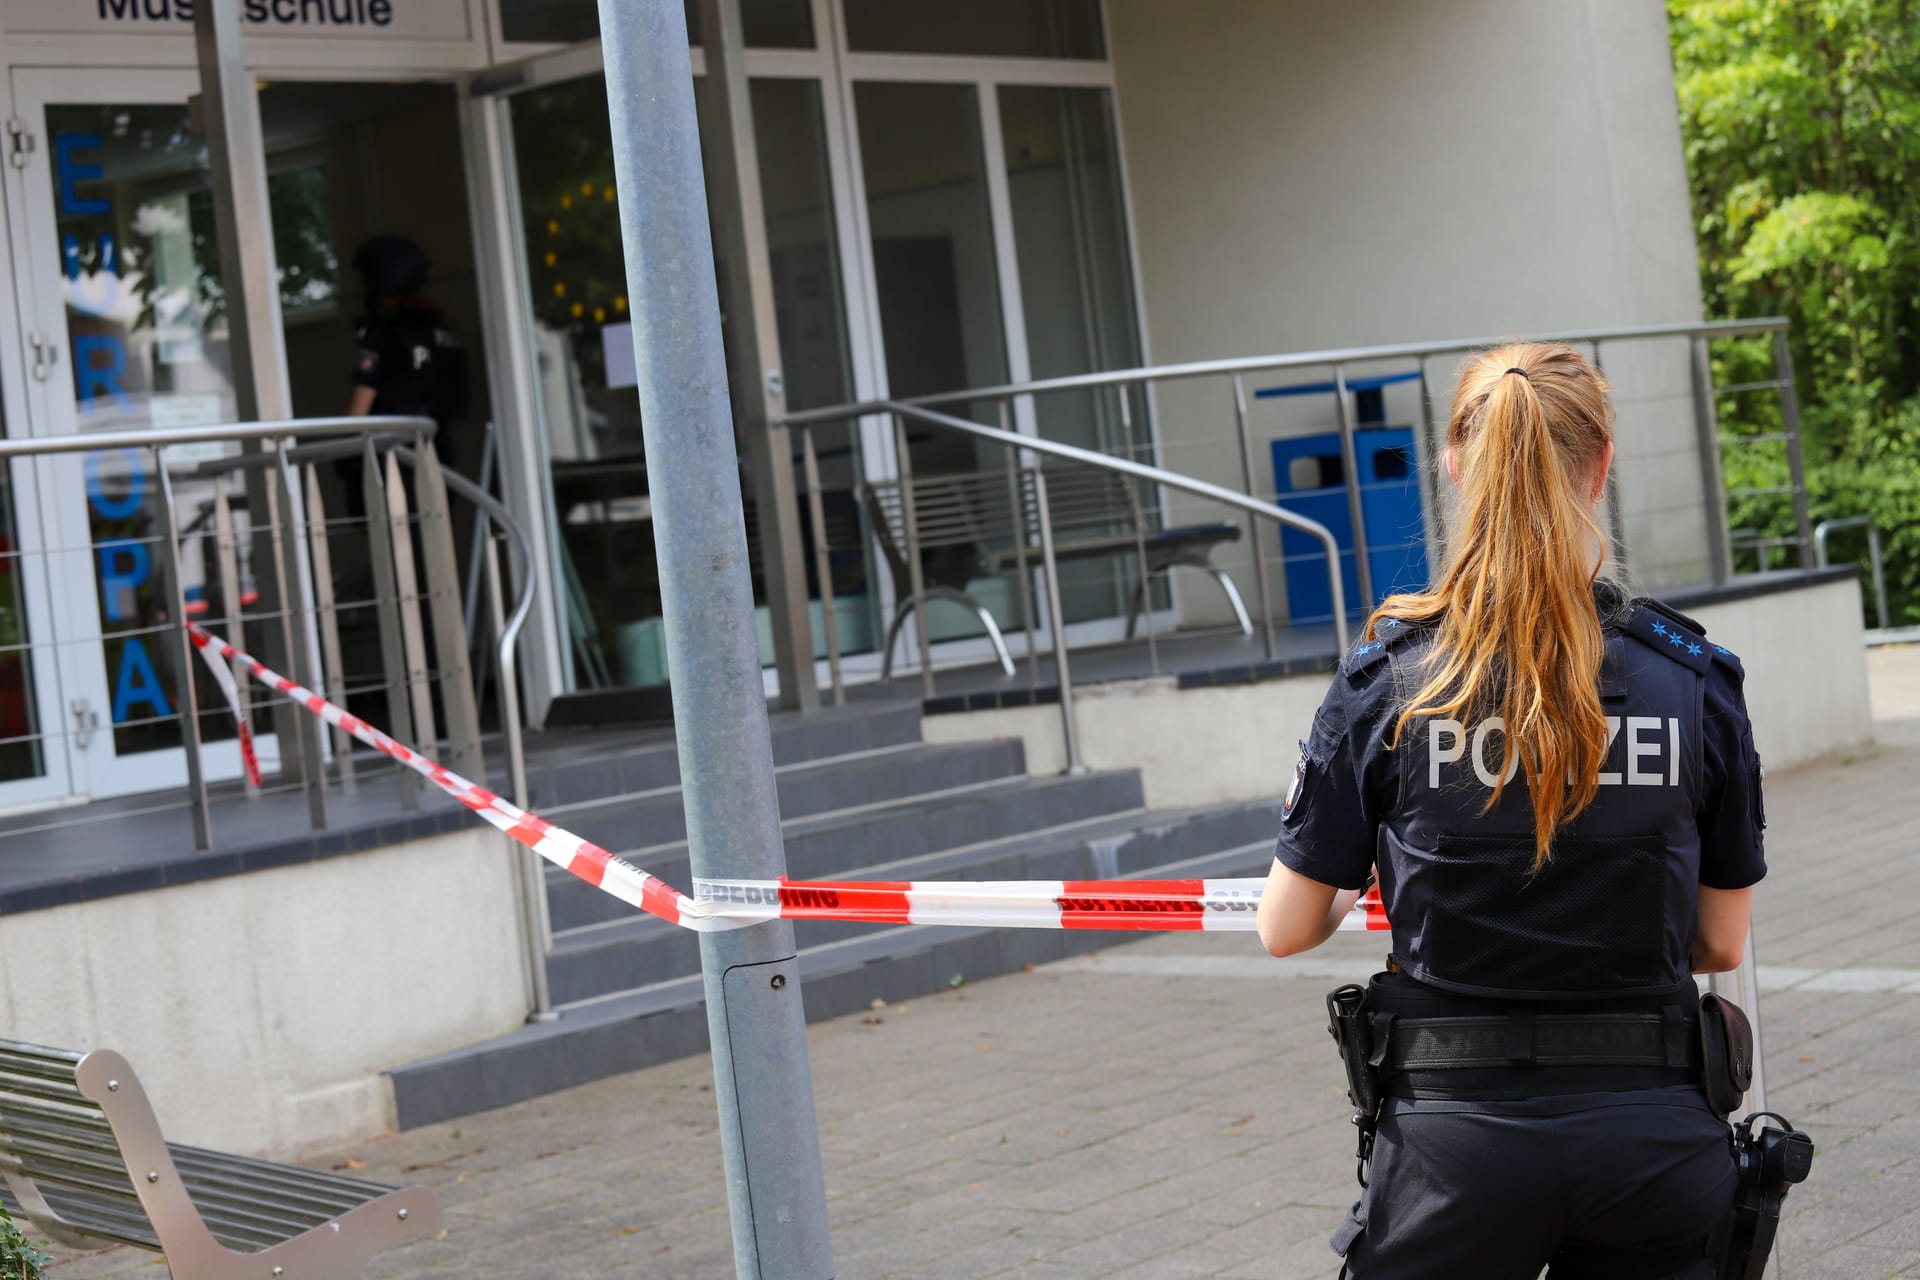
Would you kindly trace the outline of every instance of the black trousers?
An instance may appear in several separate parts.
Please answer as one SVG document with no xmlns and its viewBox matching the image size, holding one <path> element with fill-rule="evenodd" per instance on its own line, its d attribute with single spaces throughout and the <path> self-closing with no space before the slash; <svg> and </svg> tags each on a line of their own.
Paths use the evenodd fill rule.
<svg viewBox="0 0 1920 1280">
<path fill-rule="evenodd" d="M 1727 1123 L 1709 1110 L 1697 1085 L 1504 1101 L 1388 1100 L 1383 1109 L 1368 1188 L 1332 1238 L 1352 1280 L 1536 1280 L 1545 1268 L 1551 1280 L 1713 1280 L 1715 1268 L 1705 1255 L 1706 1239 L 1732 1208 L 1735 1175 Z"/>
</svg>

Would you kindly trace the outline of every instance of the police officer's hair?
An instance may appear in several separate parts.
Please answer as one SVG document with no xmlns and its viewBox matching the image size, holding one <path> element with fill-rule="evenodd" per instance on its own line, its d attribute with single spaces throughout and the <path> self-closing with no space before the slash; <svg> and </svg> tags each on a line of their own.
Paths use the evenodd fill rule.
<svg viewBox="0 0 1920 1280">
<path fill-rule="evenodd" d="M 1450 567 L 1435 588 L 1388 597 L 1369 621 L 1369 636 L 1383 617 L 1434 624 L 1434 641 L 1418 677 L 1425 680 L 1406 702 L 1395 727 L 1395 740 L 1415 717 L 1502 716 L 1502 758 L 1487 809 L 1498 803 L 1517 756 L 1524 770 L 1535 818 L 1537 861 L 1547 861 L 1554 833 L 1593 802 L 1609 745 L 1609 729 L 1598 691 L 1604 640 L 1592 590 L 1609 547 L 1606 531 L 1594 517 L 1590 493 L 1613 428 L 1605 378 L 1575 350 L 1565 345 L 1515 344 L 1472 356 L 1461 368 L 1447 431 L 1460 479 Z"/>
</svg>

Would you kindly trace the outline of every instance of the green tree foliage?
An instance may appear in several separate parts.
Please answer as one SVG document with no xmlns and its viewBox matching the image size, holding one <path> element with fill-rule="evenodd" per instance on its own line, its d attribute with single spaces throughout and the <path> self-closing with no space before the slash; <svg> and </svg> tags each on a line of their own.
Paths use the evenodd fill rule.
<svg viewBox="0 0 1920 1280">
<path fill-rule="evenodd" d="M 51 1263 L 50 1257 L 15 1226 L 4 1206 L 0 1206 L 0 1280 L 43 1280 Z"/>
<path fill-rule="evenodd" d="M 1815 519 L 1868 514 L 1887 537 L 1895 623 L 1920 623 L 1920 287 L 1920 5 L 1911 0 L 1668 0 L 1677 87 L 1709 313 L 1723 317 L 1788 315 L 1801 402 L 1810 500 Z M 1758 444 L 1728 451 L 1729 486 L 1766 489 L 1787 483 L 1783 450 Z M 1767 344 L 1743 340 L 1716 345 L 1716 382 L 1722 385 L 1772 376 Z M 1722 428 L 1756 435 L 1778 429 L 1778 406 L 1762 392 L 1721 397 Z M 1783 539 L 1794 533 L 1790 505 L 1778 496 L 1736 500 L 1732 523 Z M 1860 545 L 1835 536 L 1837 558 Z"/>
</svg>

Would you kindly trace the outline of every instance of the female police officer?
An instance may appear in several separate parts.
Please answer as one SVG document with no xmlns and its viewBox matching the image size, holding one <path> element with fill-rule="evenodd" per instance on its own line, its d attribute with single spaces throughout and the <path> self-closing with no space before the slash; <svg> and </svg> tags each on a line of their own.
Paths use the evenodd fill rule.
<svg viewBox="0 0 1920 1280">
<path fill-rule="evenodd" d="M 1727 1126 L 1703 1094 L 1695 973 L 1737 966 L 1747 933 L 1751 887 L 1762 875 L 1760 780 L 1735 657 L 1707 640 L 1698 624 L 1599 579 L 1607 537 L 1594 516 L 1614 453 L 1605 381 L 1574 349 L 1527 343 L 1480 354 L 1464 366 L 1448 426 L 1445 462 L 1459 492 L 1450 566 L 1434 589 L 1389 597 L 1337 674 L 1301 752 L 1258 916 L 1261 939 L 1278 956 L 1323 942 L 1376 871 L 1394 942 L 1388 970 L 1369 985 L 1365 1013 L 1383 1097 L 1366 1191 L 1332 1239 L 1357 1280 L 1533 1277 L 1712 1277 L 1709 1238 L 1727 1217 L 1736 1184 Z"/>
</svg>

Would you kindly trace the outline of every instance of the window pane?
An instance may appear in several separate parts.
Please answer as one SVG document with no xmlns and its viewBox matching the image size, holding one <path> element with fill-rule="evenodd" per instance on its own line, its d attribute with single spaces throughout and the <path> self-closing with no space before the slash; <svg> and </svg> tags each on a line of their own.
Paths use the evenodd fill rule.
<svg viewBox="0 0 1920 1280">
<path fill-rule="evenodd" d="M 768 48 L 812 48 L 815 44 L 809 0 L 741 0 L 742 18 L 746 43 L 749 47 Z M 697 0 L 686 0 L 685 8 L 691 43 L 697 45 L 704 41 Z"/>
<path fill-rule="evenodd" d="M 1030 364 L 1036 379 L 1139 366 L 1141 354 L 1109 91 L 1097 89 L 1006 86 L 999 90 L 1009 189 Z M 1050 394 L 1035 399 L 1038 431 L 1046 438 L 1112 455 L 1154 462 L 1144 393 L 1134 388 L 1123 405 L 1118 391 L 1101 389 Z M 1063 606 L 1070 623 L 1123 613 L 1130 607 L 1136 566 L 1127 556 L 1071 562 L 1061 566 Z M 1084 525 L 1069 531 L 1076 537 L 1126 534 L 1128 528 Z M 1141 508 L 1151 521 L 1157 500 L 1153 485 L 1136 485 Z M 1155 582 L 1155 607 L 1163 605 L 1163 585 Z"/>
<path fill-rule="evenodd" d="M 859 83 L 855 92 L 888 382 L 892 395 L 906 397 L 998 384 L 1007 378 L 1001 307 L 975 92 L 971 85 Z M 915 473 L 966 471 L 1001 465 L 1000 451 L 945 432 L 912 430 Z"/>
<path fill-rule="evenodd" d="M 41 776 L 46 771 L 41 746 L 32 657 L 27 647 L 30 639 L 10 467 L 0 467 L 0 537 L 5 537 L 4 554 L 0 554 L 0 782 Z"/>
<path fill-rule="evenodd" d="M 1138 366 L 1141 354 L 1109 91 L 1099 89 L 1004 86 L 999 90 L 1012 214 L 1031 369 L 1035 379 Z M 1110 453 L 1141 457 L 1147 438 L 1143 413 L 1131 412 L 1131 431 L 1124 424 L 1111 392 L 1047 397 L 1037 404 L 1040 432 L 1049 438 Z"/>
<path fill-rule="evenodd" d="M 509 42 L 538 43 L 577 43 L 598 38 L 597 0 L 501 0 L 501 20 L 504 39 Z M 741 0 L 746 43 L 752 47 L 779 48 L 813 48 L 815 43 L 808 0 Z M 686 0 L 686 14 L 691 43 L 701 43 L 697 0 Z"/>
<path fill-rule="evenodd" d="M 58 104 L 47 107 L 47 126 L 55 152 L 82 166 L 80 179 L 56 192 L 55 209 L 62 261 L 76 418 L 81 432 L 207 425 L 233 421 L 235 410 L 226 297 L 221 284 L 204 149 L 185 104 Z M 150 453 L 126 447 L 87 454 L 83 471 L 117 756 L 179 747 L 181 695 L 164 637 L 178 624 L 158 573 L 157 543 L 164 527 Z M 182 569 L 187 598 L 236 614 L 225 602 L 245 591 L 218 594 L 203 566 Z M 182 510 L 196 511 L 212 482 L 186 481 L 175 491 Z M 215 714 L 202 719 L 202 733 L 208 740 L 234 736 L 230 717 Z M 199 707 L 219 707 L 222 700 L 197 667 L 193 674 Z M 255 619 L 241 634 L 244 648 L 260 643 L 266 622 Z"/>
<path fill-rule="evenodd" d="M 339 264 L 336 256 L 325 167 L 317 163 L 271 172 L 267 182 L 282 311 L 289 314 L 327 308 L 335 300 Z"/>
<path fill-rule="evenodd" d="M 635 373 L 604 79 L 591 76 L 519 94 L 510 105 L 520 212 L 526 236 L 530 324 L 536 355 L 555 535 L 556 580 L 563 583 L 574 688 L 656 686 L 667 681 L 648 480 Z M 750 84 L 783 370 L 792 408 L 846 401 L 850 394 L 819 85 L 811 80 L 755 80 Z M 845 427 L 817 433 L 830 531 L 851 519 L 852 460 Z M 865 570 L 858 555 L 834 565 L 843 645 L 849 653 L 870 646 L 870 627 L 849 615 L 864 606 Z M 763 598 L 762 565 L 754 556 L 756 598 Z M 715 264 L 723 287 L 730 265 L 722 259 Z M 816 646 L 825 633 L 815 618 Z"/>
<path fill-rule="evenodd" d="M 1098 0 L 971 0 L 967 3 L 903 3 L 899 0 L 844 0 L 849 46 L 853 51 L 870 52 L 1100 59 L 1106 56 Z"/>
</svg>

